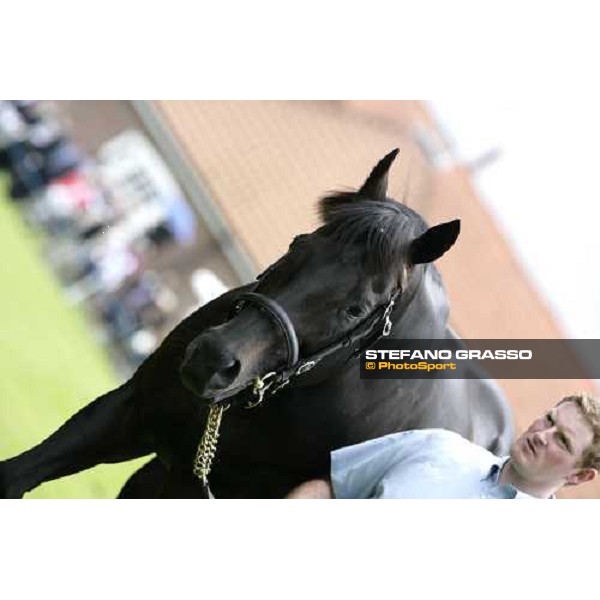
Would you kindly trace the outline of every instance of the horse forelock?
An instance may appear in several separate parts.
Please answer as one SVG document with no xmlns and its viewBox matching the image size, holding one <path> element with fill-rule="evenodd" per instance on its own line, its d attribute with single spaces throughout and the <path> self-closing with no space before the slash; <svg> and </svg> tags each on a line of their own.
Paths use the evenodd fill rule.
<svg viewBox="0 0 600 600">
<path fill-rule="evenodd" d="M 424 220 L 415 212 L 409 208 L 392 200 L 378 201 L 365 199 L 356 192 L 336 192 L 321 199 L 319 205 L 319 213 L 323 222 L 321 232 L 332 237 L 343 246 L 361 244 L 365 248 L 368 267 L 379 272 L 391 273 L 396 272 L 406 263 L 409 246 L 412 241 L 426 231 L 427 226 Z"/>
</svg>

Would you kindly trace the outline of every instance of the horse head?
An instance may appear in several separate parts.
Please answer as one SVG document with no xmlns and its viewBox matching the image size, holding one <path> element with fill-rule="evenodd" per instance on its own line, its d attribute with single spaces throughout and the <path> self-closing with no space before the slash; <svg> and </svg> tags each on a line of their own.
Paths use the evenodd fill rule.
<svg viewBox="0 0 600 600">
<path fill-rule="evenodd" d="M 453 245 L 459 234 L 459 221 L 453 221 L 428 228 L 423 219 L 411 209 L 387 197 L 387 183 L 389 170 L 398 152 L 397 148 L 380 160 L 358 191 L 335 193 L 320 200 L 321 227 L 312 233 L 296 237 L 285 255 L 259 276 L 251 292 L 240 295 L 234 303 L 228 321 L 200 333 L 188 346 L 180 370 L 183 384 L 199 397 L 213 403 L 233 395 L 271 373 L 281 381 L 302 371 L 326 355 L 334 353 L 350 342 L 362 342 L 387 320 L 395 301 L 394 316 L 401 314 L 403 303 L 416 279 L 419 267 L 437 259 Z"/>
</svg>

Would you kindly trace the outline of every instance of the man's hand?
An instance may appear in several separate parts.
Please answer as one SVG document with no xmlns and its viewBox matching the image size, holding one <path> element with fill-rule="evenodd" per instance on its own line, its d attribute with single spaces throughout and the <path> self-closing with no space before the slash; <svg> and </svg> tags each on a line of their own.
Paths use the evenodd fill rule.
<svg viewBox="0 0 600 600">
<path fill-rule="evenodd" d="M 295 488 L 287 495 L 286 499 L 333 499 L 333 491 L 330 481 L 325 479 L 314 479 L 303 483 L 299 486 Z"/>
</svg>

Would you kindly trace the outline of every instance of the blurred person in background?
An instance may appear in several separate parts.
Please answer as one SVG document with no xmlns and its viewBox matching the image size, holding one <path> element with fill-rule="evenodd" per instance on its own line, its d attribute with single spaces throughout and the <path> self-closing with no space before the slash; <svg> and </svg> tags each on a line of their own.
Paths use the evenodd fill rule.
<svg viewBox="0 0 600 600">
<path fill-rule="evenodd" d="M 81 155 L 77 147 L 64 132 L 58 120 L 40 111 L 36 101 L 12 101 L 2 100 L 0 104 L 0 164 L 9 170 L 11 177 L 10 197 L 16 201 L 32 199 L 51 182 L 76 170 L 81 165 Z"/>
<path fill-rule="evenodd" d="M 80 302 L 99 293 L 107 294 L 116 291 L 127 278 L 139 272 L 141 268 L 141 259 L 127 244 L 123 244 L 112 241 L 92 247 L 87 258 L 83 264 L 79 279 L 66 289 L 68 298 L 75 303 Z"/>
<path fill-rule="evenodd" d="M 168 317 L 177 305 L 177 300 L 158 274 L 152 271 L 147 271 L 130 278 L 118 290 L 99 299 L 98 309 L 114 340 L 122 347 L 130 363 L 135 366 L 142 362 L 157 346 L 168 323 Z"/>
<path fill-rule="evenodd" d="M 46 184 L 41 169 L 41 160 L 32 149 L 28 139 L 29 133 L 27 124 L 22 117 L 18 109 L 12 101 L 0 100 L 0 168 L 6 168 L 11 178 L 10 195 L 13 200 L 20 200 L 31 196 Z"/>
</svg>

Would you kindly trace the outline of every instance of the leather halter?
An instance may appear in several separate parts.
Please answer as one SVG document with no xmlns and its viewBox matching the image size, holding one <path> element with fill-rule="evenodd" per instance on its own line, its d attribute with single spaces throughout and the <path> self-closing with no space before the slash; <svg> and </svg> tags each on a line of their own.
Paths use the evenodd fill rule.
<svg viewBox="0 0 600 600">
<path fill-rule="evenodd" d="M 261 402 L 266 391 L 273 394 L 289 383 L 291 379 L 308 372 L 325 358 L 335 353 L 342 348 L 351 348 L 350 358 L 355 358 L 381 338 L 387 336 L 391 332 L 392 322 L 390 318 L 395 302 L 402 293 L 401 286 L 392 293 L 388 304 L 379 306 L 359 325 L 340 339 L 321 350 L 306 358 L 299 359 L 299 345 L 297 335 L 293 323 L 283 308 L 274 300 L 262 294 L 255 292 L 247 292 L 239 294 L 235 299 L 230 314 L 230 318 L 234 317 L 246 303 L 254 304 L 265 311 L 279 327 L 285 336 L 287 347 L 287 359 L 285 369 L 269 373 L 257 379 L 254 385 L 253 393 L 259 397 L 258 402 L 252 403 L 249 407 L 255 406 Z M 379 330 L 377 326 L 382 323 L 383 327 Z M 267 385 L 263 382 L 270 380 Z"/>
</svg>

